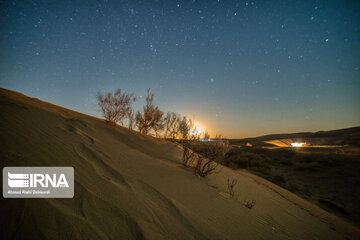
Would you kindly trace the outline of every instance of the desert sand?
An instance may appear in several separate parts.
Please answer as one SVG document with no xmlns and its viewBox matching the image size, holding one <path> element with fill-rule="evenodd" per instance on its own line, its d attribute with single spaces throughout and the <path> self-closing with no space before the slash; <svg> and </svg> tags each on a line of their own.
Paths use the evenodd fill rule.
<svg viewBox="0 0 360 240">
<path fill-rule="evenodd" d="M 100 119 L 82 114 L 11 91 L 0 89 L 1 112 L 0 117 L 0 152 L 2 166 L 72 166 L 75 170 L 75 196 L 71 199 L 1 199 L 1 239 L 8 239 L 360 239 L 360 231 L 357 227 L 321 209 L 315 205 L 261 178 L 244 171 L 235 171 L 225 167 L 220 167 L 218 173 L 202 178 L 195 176 L 190 168 L 185 168 L 180 164 L 181 150 L 177 144 L 142 135 L 119 126 L 110 126 Z M 232 199 L 226 192 L 226 181 L 228 177 L 237 179 L 238 183 L 235 187 L 235 195 Z M 244 206 L 244 202 L 255 200 L 257 205 L 250 209 Z"/>
</svg>

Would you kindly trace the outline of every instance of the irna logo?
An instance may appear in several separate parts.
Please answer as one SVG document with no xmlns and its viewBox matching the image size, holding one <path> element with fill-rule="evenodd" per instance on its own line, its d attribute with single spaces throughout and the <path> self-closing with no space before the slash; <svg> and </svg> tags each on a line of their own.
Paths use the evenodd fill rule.
<svg viewBox="0 0 360 240">
<path fill-rule="evenodd" d="M 71 167 L 3 167 L 3 196 L 6 198 L 72 198 L 74 195 L 74 169 Z"/>
<path fill-rule="evenodd" d="M 22 174 L 16 173 L 16 174 L 8 172 L 8 186 L 12 188 L 35 188 L 40 187 L 47 188 L 50 186 L 55 188 L 64 187 L 69 187 L 69 185 L 64 174 L 60 174 L 58 177 L 56 173 L 51 175 L 49 174 Z"/>
</svg>

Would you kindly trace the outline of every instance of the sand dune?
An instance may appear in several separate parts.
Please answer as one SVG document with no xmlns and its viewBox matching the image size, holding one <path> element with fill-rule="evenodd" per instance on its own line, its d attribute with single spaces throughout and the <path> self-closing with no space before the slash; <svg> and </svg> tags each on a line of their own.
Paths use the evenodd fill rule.
<svg viewBox="0 0 360 240">
<path fill-rule="evenodd" d="M 133 132 L 121 127 L 109 126 L 102 120 L 66 109 L 1 88 L 0 92 L 1 120 L 0 150 L 2 167 L 7 166 L 73 166 L 75 170 L 75 196 L 71 199 L 2 199 L 1 208 L 1 239 L 8 239 L 249 239 L 359 239 L 360 229 L 283 189 L 263 179 L 242 171 L 235 171 L 222 167 L 217 174 L 201 179 L 195 176 L 190 169 L 183 168 L 180 163 L 181 150 L 177 145 Z M 235 188 L 235 197 L 230 199 L 226 192 L 226 177 L 236 178 L 238 182 Z M 243 203 L 249 200 L 256 200 L 256 205 L 251 209 L 246 208 Z"/>
</svg>

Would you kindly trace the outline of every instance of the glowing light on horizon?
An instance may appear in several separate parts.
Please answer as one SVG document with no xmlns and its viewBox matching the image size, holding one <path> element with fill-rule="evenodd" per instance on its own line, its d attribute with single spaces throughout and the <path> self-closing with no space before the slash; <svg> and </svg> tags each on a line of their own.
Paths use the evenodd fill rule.
<svg viewBox="0 0 360 240">
<path fill-rule="evenodd" d="M 292 145 L 290 146 L 295 147 L 301 147 L 306 143 L 300 142 L 295 142 L 290 144 Z"/>
<path fill-rule="evenodd" d="M 191 130 L 191 135 L 195 135 L 200 136 L 203 134 L 203 129 L 201 128 L 199 124 L 195 123 L 192 129 Z"/>
</svg>

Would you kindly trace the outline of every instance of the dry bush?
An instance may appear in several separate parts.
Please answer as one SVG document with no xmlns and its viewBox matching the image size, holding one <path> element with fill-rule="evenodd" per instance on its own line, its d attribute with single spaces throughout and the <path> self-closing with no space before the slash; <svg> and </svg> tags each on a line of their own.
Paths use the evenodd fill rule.
<svg viewBox="0 0 360 240">
<path fill-rule="evenodd" d="M 233 197 L 234 195 L 234 188 L 237 183 L 237 181 L 238 180 L 234 179 L 227 178 L 227 189 L 230 196 Z"/>
<path fill-rule="evenodd" d="M 191 136 L 191 132 L 194 125 L 193 121 L 185 116 L 179 121 L 178 126 L 178 130 L 181 135 L 181 136 L 183 140 L 189 140 L 189 139 Z"/>
<path fill-rule="evenodd" d="M 240 149 L 233 149 L 227 153 L 224 158 L 223 164 L 232 168 L 235 169 L 241 168 L 242 169 L 247 169 L 255 171 L 266 175 L 269 174 L 270 168 L 267 163 L 269 160 L 267 156 L 268 155 L 256 153 L 253 151 L 246 150 Z"/>
<path fill-rule="evenodd" d="M 136 125 L 140 133 L 147 134 L 152 130 L 156 133 L 156 136 L 159 131 L 163 129 L 164 124 L 163 123 L 163 112 L 157 107 L 159 106 L 155 106 L 153 102 L 154 98 L 154 94 L 150 92 L 150 88 L 148 88 L 147 91 L 146 104 L 143 108 L 143 112 L 137 111 L 135 118 Z"/>
<path fill-rule="evenodd" d="M 165 123 L 164 124 L 165 127 L 164 138 L 171 138 L 174 140 L 179 133 L 179 124 L 181 120 L 181 119 L 180 115 L 173 112 L 168 112 L 165 117 L 164 120 Z"/>
<path fill-rule="evenodd" d="M 189 144 L 188 142 L 184 143 L 183 141 L 182 146 L 183 148 L 182 163 L 185 166 L 191 166 L 193 162 L 194 162 L 197 157 L 196 153 L 193 151 L 191 149 L 188 145 Z"/>
<path fill-rule="evenodd" d="M 212 160 L 208 159 L 201 155 L 198 155 L 197 162 L 194 170 L 195 174 L 201 177 L 205 177 L 216 172 L 216 168 L 218 167 L 218 163 Z"/>
<path fill-rule="evenodd" d="M 225 155 L 231 148 L 228 144 L 228 142 L 224 139 L 219 139 L 212 141 L 207 142 L 203 142 L 197 141 L 196 144 L 192 144 L 189 146 L 192 150 L 198 154 L 197 162 L 195 166 L 195 174 L 204 177 L 211 174 L 215 173 L 217 168 L 218 164 L 222 162 Z"/>
<path fill-rule="evenodd" d="M 122 93 L 119 87 L 113 94 L 109 92 L 110 93 L 103 94 L 99 92 L 97 94 L 98 105 L 100 106 L 103 115 L 107 122 L 113 125 L 116 125 L 116 123 L 121 121 L 128 116 L 129 112 L 133 112 L 132 106 L 132 102 L 133 104 L 136 100 L 133 94 L 126 93 Z"/>
<path fill-rule="evenodd" d="M 207 158 L 222 164 L 224 162 L 225 156 L 231 149 L 231 147 L 228 142 L 225 138 L 221 138 L 223 139 L 217 139 L 210 141 L 203 142 L 200 144 L 194 145 L 194 146 L 193 150 L 198 153 L 206 157 Z"/>
<path fill-rule="evenodd" d="M 135 116 L 134 111 L 132 108 L 131 111 L 130 110 L 127 114 L 128 123 L 128 127 L 130 130 L 134 129 L 135 121 Z"/>
<path fill-rule="evenodd" d="M 183 148 L 182 162 L 184 166 L 192 166 L 196 160 L 194 171 L 195 174 L 201 177 L 205 177 L 210 174 L 215 173 L 218 163 L 214 161 L 214 159 L 208 157 L 214 152 L 214 144 L 207 144 L 200 142 L 200 135 L 196 134 L 193 127 L 194 127 L 193 121 L 184 116 L 179 122 L 179 131 L 182 137 L 181 143 Z M 198 148 L 203 150 L 201 153 L 197 152 Z M 215 152 L 219 152 L 219 150 L 215 150 Z M 201 154 L 205 152 L 207 154 Z"/>
<path fill-rule="evenodd" d="M 193 122 L 191 120 L 184 116 L 178 123 L 178 130 L 182 137 L 181 143 L 183 150 L 182 160 L 182 164 L 185 166 L 191 166 L 194 161 L 197 157 L 196 153 L 192 150 L 193 146 L 197 144 L 199 139 L 200 138 L 196 135 L 191 135 L 191 130 L 193 126 Z"/>
<path fill-rule="evenodd" d="M 219 164 L 214 161 L 206 158 L 202 155 L 198 154 L 194 151 L 191 149 L 196 145 L 201 144 L 194 138 L 193 138 L 189 140 L 183 140 L 182 143 L 183 150 L 182 163 L 185 166 L 193 166 L 195 161 L 194 173 L 199 176 L 201 177 L 205 177 L 210 174 L 215 173 L 215 171 L 218 165 Z"/>
<path fill-rule="evenodd" d="M 249 208 L 249 209 L 253 208 L 256 204 L 256 200 L 249 200 L 244 203 L 245 207 Z"/>
<path fill-rule="evenodd" d="M 203 139 L 205 140 L 209 140 L 210 139 L 210 135 L 208 131 L 205 131 Z"/>
<path fill-rule="evenodd" d="M 230 149 L 228 142 L 223 138 L 216 141 L 203 142 L 199 141 L 201 136 L 194 131 L 194 125 L 192 121 L 185 116 L 179 121 L 178 125 L 179 133 L 181 134 L 182 138 L 181 142 L 183 150 L 182 163 L 185 166 L 191 166 L 195 165 L 194 169 L 195 174 L 201 177 L 205 177 L 216 172 L 216 168 L 218 167 L 218 163 L 221 162 L 225 155 Z M 207 132 L 204 136 L 209 140 L 210 136 Z M 193 163 L 196 161 L 194 165 Z"/>
</svg>

